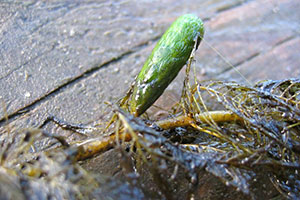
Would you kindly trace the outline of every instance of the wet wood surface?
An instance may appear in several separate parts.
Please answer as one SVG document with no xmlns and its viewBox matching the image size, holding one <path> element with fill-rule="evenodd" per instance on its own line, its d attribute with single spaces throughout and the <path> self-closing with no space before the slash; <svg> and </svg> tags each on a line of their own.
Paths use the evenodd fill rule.
<svg viewBox="0 0 300 200">
<path fill-rule="evenodd" d="M 22 128 L 39 126 L 48 116 L 52 115 L 69 122 L 95 125 L 103 120 L 109 112 L 105 101 L 114 102 L 126 92 L 159 38 L 171 23 L 179 16 L 186 13 L 194 13 L 203 19 L 206 29 L 204 39 L 195 56 L 196 61 L 197 77 L 201 80 L 213 79 L 232 80 L 249 84 L 253 84 L 258 80 L 271 79 L 300 78 L 300 21 L 300 1 L 286 0 L 273 1 L 269 0 L 214 0 L 206 1 L 200 0 L 194 1 L 178 0 L 154 1 L 140 0 L 124 1 L 24 1 L 18 3 L 11 1 L 0 1 L 0 99 L 1 103 L 0 116 L 0 132 L 6 132 L 8 125 L 12 131 Z M 157 105 L 164 107 L 176 101 L 180 96 L 184 74 L 183 70 L 158 101 Z M 60 132 L 55 125 L 51 124 L 47 127 L 50 132 Z"/>
<path fill-rule="evenodd" d="M 143 64 L 158 39 L 172 22 L 179 16 L 185 13 L 194 13 L 204 20 L 206 30 L 204 40 L 196 54 L 196 65 L 199 79 L 216 79 L 245 81 L 241 75 L 234 70 L 233 66 L 252 83 L 266 79 L 281 79 L 300 76 L 299 60 L 300 50 L 299 29 L 300 5 L 298 1 L 285 0 L 277 1 L 244 1 L 236 0 L 218 1 L 193 1 L 193 3 L 182 1 L 167 1 L 152 3 L 147 1 L 139 3 L 132 1 L 95 1 L 70 2 L 53 1 L 49 2 L 35 1 L 23 3 L 2 2 L 0 12 L 1 16 L 0 81 L 0 96 L 2 104 L 0 115 L 3 124 L 4 115 L 8 115 L 10 122 L 19 126 L 36 126 L 49 114 L 59 117 L 68 121 L 84 123 L 91 123 L 103 118 L 104 101 L 114 101 L 124 94 Z M 184 73 L 182 72 L 175 83 L 170 86 L 166 92 L 176 97 L 180 94 Z"/>
</svg>

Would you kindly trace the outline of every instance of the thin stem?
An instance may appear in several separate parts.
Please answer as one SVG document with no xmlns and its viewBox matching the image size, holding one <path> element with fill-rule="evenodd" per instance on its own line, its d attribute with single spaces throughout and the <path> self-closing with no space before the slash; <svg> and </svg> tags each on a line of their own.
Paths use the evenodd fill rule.
<svg viewBox="0 0 300 200">
<path fill-rule="evenodd" d="M 196 115 L 195 117 L 197 121 L 194 119 L 188 116 L 179 116 L 174 118 L 170 118 L 156 122 L 156 126 L 157 125 L 163 129 L 168 129 L 185 126 L 190 126 L 191 124 L 195 124 L 196 122 L 207 123 L 210 121 L 214 121 L 216 123 L 226 122 L 235 121 L 242 121 L 242 119 L 237 115 L 229 111 L 207 111 L 209 112 L 204 112 Z"/>
</svg>

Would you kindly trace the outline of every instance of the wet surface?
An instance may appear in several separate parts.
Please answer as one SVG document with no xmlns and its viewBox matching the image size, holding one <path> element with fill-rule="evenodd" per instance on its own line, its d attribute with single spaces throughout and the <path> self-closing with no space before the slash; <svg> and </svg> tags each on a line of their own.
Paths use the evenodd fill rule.
<svg viewBox="0 0 300 200">
<path fill-rule="evenodd" d="M 138 4 L 134 1 L 100 2 L 89 1 L 78 3 L 63 3 L 59 1 L 49 2 L 32 1 L 25 4 L 17 3 L 1 3 L 1 14 L 4 18 L 1 30 L 1 71 L 0 76 L 1 86 L 1 99 L 6 103 L 8 115 L 12 115 L 25 109 L 30 105 L 38 103 L 42 99 L 59 90 L 80 81 L 80 77 L 88 77 L 116 59 L 121 59 L 126 55 L 137 51 L 148 43 L 158 38 L 171 23 L 175 19 L 182 14 L 188 12 L 200 14 L 201 19 L 213 16 L 219 8 L 224 6 L 224 1 L 218 1 L 211 5 L 206 5 L 202 2 L 186 5 L 179 1 L 175 3 L 167 1 L 163 3 L 150 3 L 146 1 L 142 4 Z M 231 3 L 235 1 L 227 1 Z"/>
<path fill-rule="evenodd" d="M 24 4 L 2 3 L 1 54 L 0 92 L 1 100 L 5 105 L 9 116 L 21 117 L 23 112 L 39 114 L 39 118 L 47 112 L 69 120 L 86 123 L 102 117 L 91 114 L 103 109 L 103 102 L 120 96 L 127 90 L 128 86 L 138 72 L 158 38 L 172 21 L 183 13 L 190 12 L 196 14 L 205 20 L 205 37 L 196 54 L 196 65 L 198 69 L 200 79 L 226 79 L 244 81 L 227 62 L 233 65 L 252 82 L 263 79 L 279 79 L 291 76 L 299 77 L 298 63 L 297 56 L 299 52 L 298 44 L 299 26 L 299 12 L 289 12 L 290 10 L 299 8 L 300 4 L 294 1 L 281 1 L 277 3 L 251 1 L 242 3 L 241 1 L 215 1 L 203 3 L 187 4 L 166 2 L 149 7 L 149 1 L 138 6 L 133 2 L 120 2 L 105 2 L 65 3 L 57 2 L 47 3 L 35 2 Z M 182 77 L 168 89 L 180 91 Z M 216 49 L 225 59 L 221 58 L 210 46 Z M 3 120 L 4 113 L 2 108 L 0 116 Z M 278 73 L 282 68 L 284 73 Z M 87 105 L 90 101 L 95 102 Z"/>
<path fill-rule="evenodd" d="M 124 94 L 144 63 L 158 39 L 172 22 L 179 16 L 186 13 L 194 13 L 203 19 L 206 30 L 204 40 L 196 53 L 197 75 L 199 79 L 216 79 L 245 81 L 228 63 L 232 64 L 252 83 L 259 80 L 268 79 L 282 79 L 290 77 L 300 77 L 299 63 L 300 44 L 299 35 L 300 2 L 291 0 L 271 1 L 250 1 L 232 0 L 192 1 L 195 3 L 186 3 L 186 1 L 158 1 L 152 2 L 146 1 L 102 1 L 69 2 L 53 1 L 49 2 L 35 1 L 27 1 L 23 3 L 15 3 L 11 1 L 0 2 L 0 97 L 1 104 L 0 115 L 0 132 L 5 132 L 7 128 L 4 118 L 6 112 L 10 118 L 8 125 L 12 130 L 40 125 L 50 114 L 69 122 L 89 124 L 96 124 L 105 118 L 109 110 L 103 102 L 108 101 L 114 102 Z M 184 73 L 182 72 L 171 85 L 157 103 L 163 107 L 171 106 L 168 102 L 180 97 Z M 57 132 L 63 134 L 70 134 L 57 129 L 55 125 L 50 124 L 47 128 L 50 132 Z M 210 184 L 204 184 L 203 188 L 207 191 Z M 152 109 L 153 114 L 159 115 L 156 110 Z M 221 58 L 215 50 L 216 50 L 225 58 Z M 109 173 L 103 166 L 104 173 Z"/>
</svg>

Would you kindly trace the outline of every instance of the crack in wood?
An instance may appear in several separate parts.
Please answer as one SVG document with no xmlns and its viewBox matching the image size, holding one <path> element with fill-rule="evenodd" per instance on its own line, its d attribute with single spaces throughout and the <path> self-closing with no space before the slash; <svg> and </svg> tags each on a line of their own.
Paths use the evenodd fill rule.
<svg viewBox="0 0 300 200">
<path fill-rule="evenodd" d="M 57 95 L 65 90 L 66 88 L 71 86 L 91 76 L 95 73 L 104 68 L 107 67 L 112 64 L 118 62 L 132 54 L 137 52 L 146 47 L 149 43 L 157 41 L 160 37 L 160 35 L 158 35 L 149 40 L 143 42 L 137 45 L 130 50 L 123 53 L 118 56 L 111 59 L 99 65 L 95 65 L 95 66 L 87 70 L 81 74 L 58 86 L 49 92 L 33 101 L 32 102 L 8 115 L 8 118 L 9 122 L 33 109 L 37 106 L 46 101 L 50 98 Z M 2 126 L 7 120 L 3 117 L 1 118 L 0 119 L 0 126 Z"/>
<path fill-rule="evenodd" d="M 229 67 L 216 74 L 216 76 L 219 76 L 224 73 L 229 72 L 233 70 L 235 70 L 245 63 L 250 61 L 261 55 L 265 54 L 273 50 L 279 46 L 280 46 L 298 37 L 295 35 L 293 35 L 281 40 L 275 44 L 269 49 L 267 51 L 257 52 L 253 54 L 245 59 L 233 65 L 235 69 L 234 69 L 231 67 Z"/>
</svg>

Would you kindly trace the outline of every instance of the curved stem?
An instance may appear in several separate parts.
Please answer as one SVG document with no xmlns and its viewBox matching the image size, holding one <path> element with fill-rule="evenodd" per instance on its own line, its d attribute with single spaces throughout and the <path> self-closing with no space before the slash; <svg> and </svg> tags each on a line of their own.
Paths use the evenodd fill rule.
<svg viewBox="0 0 300 200">
<path fill-rule="evenodd" d="M 190 126 L 191 124 L 195 124 L 196 122 L 205 123 L 213 122 L 217 123 L 233 121 L 242 121 L 242 117 L 241 119 L 238 115 L 229 111 L 207 111 L 209 112 L 204 112 L 196 115 L 192 118 L 188 116 L 179 116 L 174 118 L 170 118 L 156 122 L 154 123 L 158 126 L 163 129 L 168 129 L 185 126 Z"/>
</svg>

